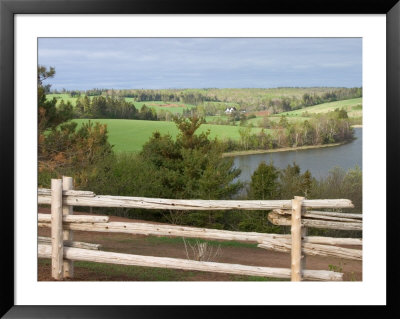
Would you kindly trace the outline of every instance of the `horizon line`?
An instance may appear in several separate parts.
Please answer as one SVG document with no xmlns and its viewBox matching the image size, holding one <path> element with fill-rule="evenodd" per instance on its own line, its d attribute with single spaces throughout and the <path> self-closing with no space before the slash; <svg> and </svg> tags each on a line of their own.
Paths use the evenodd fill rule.
<svg viewBox="0 0 400 319">
<path fill-rule="evenodd" d="M 262 89 L 266 90 L 271 89 L 291 89 L 324 88 L 344 88 L 348 89 L 355 88 L 362 88 L 362 86 L 279 86 L 275 87 L 185 87 L 179 88 L 175 87 L 169 88 L 98 88 L 94 87 L 89 89 L 64 89 L 66 88 L 58 89 L 54 89 L 54 90 L 50 89 L 50 92 L 55 90 L 59 91 L 61 90 L 70 91 L 77 91 L 100 90 L 189 90 L 193 89 L 204 90 L 209 90 L 232 89 Z"/>
</svg>

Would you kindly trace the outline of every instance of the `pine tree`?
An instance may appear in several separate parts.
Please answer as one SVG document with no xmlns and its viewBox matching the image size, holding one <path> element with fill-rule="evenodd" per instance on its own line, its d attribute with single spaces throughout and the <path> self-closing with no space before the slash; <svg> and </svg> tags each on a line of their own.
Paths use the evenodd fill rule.
<svg viewBox="0 0 400 319">
<path fill-rule="evenodd" d="M 252 199 L 263 199 L 261 200 L 270 199 L 276 199 L 279 194 L 279 182 L 278 184 L 279 171 L 274 167 L 273 162 L 267 165 L 265 162 L 261 162 L 258 167 L 254 172 L 251 178 L 249 196 Z"/>
</svg>

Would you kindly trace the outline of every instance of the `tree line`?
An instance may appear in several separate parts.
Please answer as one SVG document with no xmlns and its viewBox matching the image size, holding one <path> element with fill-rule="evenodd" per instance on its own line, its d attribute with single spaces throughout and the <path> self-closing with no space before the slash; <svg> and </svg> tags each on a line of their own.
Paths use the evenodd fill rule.
<svg viewBox="0 0 400 319">
<path fill-rule="evenodd" d="M 290 123 L 286 116 L 281 116 L 280 121 L 276 122 L 266 120 L 264 124 L 264 128 L 258 133 L 252 133 L 252 126 L 244 126 L 239 129 L 240 140 L 225 139 L 226 152 L 248 150 L 264 150 L 287 147 L 296 147 L 310 145 L 319 145 L 351 141 L 354 137 L 354 130 L 349 123 L 346 110 L 337 110 L 325 114 L 321 114 L 309 120 Z M 264 129 L 273 129 L 270 133 Z"/>
<path fill-rule="evenodd" d="M 97 119 L 101 118 L 118 119 L 128 119 L 151 120 L 153 121 L 158 119 L 156 111 L 153 108 L 147 107 L 144 103 L 140 109 L 137 109 L 133 103 L 129 102 L 122 98 L 111 96 L 95 96 L 91 98 L 87 95 L 82 96 L 84 97 L 79 97 L 74 108 L 72 106 L 69 102 L 60 101 L 59 106 L 62 109 L 67 107 L 73 109 L 73 118 L 88 118 Z"/>
<path fill-rule="evenodd" d="M 224 94 L 225 90 L 213 89 L 208 89 L 196 90 L 192 89 L 178 90 L 121 90 L 112 92 L 122 97 L 130 97 L 139 102 L 146 101 L 180 102 L 188 104 L 198 105 L 202 105 L 208 102 L 236 102 L 241 107 L 246 108 L 250 107 L 255 110 L 269 110 L 273 113 L 278 113 L 324 103 L 361 97 L 362 95 L 362 88 L 334 88 L 327 90 L 320 89 L 314 90 L 310 89 L 310 92 L 306 92 L 301 96 L 284 94 L 280 96 L 271 94 L 270 90 L 254 89 L 230 89 L 231 95 L 229 98 Z M 257 95 L 254 99 L 254 91 Z"/>
<path fill-rule="evenodd" d="M 160 101 L 167 102 L 179 102 L 196 106 L 195 110 L 199 116 L 215 115 L 224 107 L 230 103 L 235 103 L 239 109 L 250 111 L 262 111 L 267 110 L 270 114 L 274 114 L 299 109 L 306 107 L 323 103 L 362 97 L 362 87 L 356 87 L 354 88 L 304 88 L 260 89 L 162 89 L 158 90 L 154 89 L 150 89 L 146 90 L 142 89 L 120 90 L 116 89 L 94 89 L 83 91 L 79 91 L 75 90 L 67 92 L 73 97 L 85 95 L 88 96 L 107 96 L 125 98 L 131 98 L 136 102 Z"/>
</svg>

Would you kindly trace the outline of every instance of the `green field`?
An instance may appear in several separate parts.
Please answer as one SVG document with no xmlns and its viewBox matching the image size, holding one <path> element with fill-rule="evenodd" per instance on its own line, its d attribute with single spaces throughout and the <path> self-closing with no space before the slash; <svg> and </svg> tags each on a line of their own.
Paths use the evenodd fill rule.
<svg viewBox="0 0 400 319">
<path fill-rule="evenodd" d="M 136 152 L 140 151 L 142 147 L 150 138 L 153 132 L 158 131 L 162 134 L 170 134 L 174 139 L 178 133 L 178 130 L 174 122 L 158 121 L 132 120 L 114 119 L 96 119 L 91 122 L 99 122 L 103 124 L 107 124 L 109 135 L 109 140 L 112 145 L 114 145 L 114 150 L 118 152 Z M 199 132 L 206 132 L 209 128 L 211 133 L 210 136 L 212 138 L 217 137 L 222 140 L 228 138 L 239 140 L 240 136 L 239 131 L 240 127 L 236 126 L 204 124 L 199 128 Z M 79 124 L 90 120 L 85 119 L 75 119 L 73 121 Z M 261 128 L 253 128 L 251 132 L 256 133 L 260 132 Z"/>
<path fill-rule="evenodd" d="M 140 109 L 144 104 L 148 107 L 155 109 L 157 112 L 161 110 L 168 111 L 174 114 L 181 113 L 188 108 L 192 108 L 196 105 L 189 104 L 185 104 L 180 102 L 173 102 L 153 101 L 137 102 L 132 98 L 125 98 L 125 100 L 134 104 L 137 109 Z M 62 99 L 65 103 L 69 102 L 75 107 L 78 97 L 71 97 L 70 94 L 47 94 L 46 97 L 48 101 L 54 98 L 58 99 L 58 104 Z M 91 99 L 95 96 L 91 96 L 89 98 Z"/>
<path fill-rule="evenodd" d="M 118 152 L 138 152 L 149 139 L 154 131 L 158 131 L 162 134 L 170 134 L 174 139 L 178 133 L 178 130 L 173 122 L 165 121 L 155 121 L 112 119 L 97 119 L 91 121 L 107 124 L 109 135 L 109 141 L 114 146 L 114 150 Z M 269 116 L 269 120 L 275 122 L 280 120 L 280 116 L 287 115 L 289 123 L 298 122 L 302 122 L 310 118 L 304 116 L 305 111 L 310 114 L 323 113 L 335 110 L 337 108 L 343 108 L 347 111 L 350 118 L 362 118 L 362 98 L 351 99 L 321 104 L 293 111 L 281 113 Z M 204 124 L 200 127 L 199 132 L 204 132 L 210 129 L 210 133 L 211 138 L 217 137 L 221 140 L 229 138 L 236 140 L 240 139 L 239 128 L 240 121 L 236 121 L 236 126 L 228 125 Z M 139 109 L 145 104 L 159 111 L 166 110 L 172 113 L 182 113 L 184 109 L 194 107 L 194 105 L 172 102 L 166 107 L 167 102 L 155 101 L 149 101 L 145 102 L 134 102 L 135 106 Z M 76 102 L 77 98 L 73 98 L 68 94 L 48 94 L 47 99 L 55 97 L 59 100 L 69 101 L 73 106 Z M 246 125 L 253 124 L 252 134 L 260 132 L 261 128 L 257 127 L 263 120 L 262 115 L 255 118 L 247 120 Z M 228 116 L 224 114 L 219 116 L 207 116 L 205 121 L 227 120 Z M 73 121 L 78 123 L 87 122 L 89 119 L 77 119 Z M 127 101 L 133 102 L 133 98 L 126 98 Z M 208 102 L 218 104 L 222 102 Z M 271 133 L 271 130 L 266 131 Z"/>
<path fill-rule="evenodd" d="M 296 122 L 304 122 L 306 120 L 310 120 L 310 117 L 296 116 L 290 116 L 292 117 L 287 117 L 288 122 L 291 124 L 295 123 Z M 275 122 L 279 122 L 281 114 L 278 116 L 270 116 L 269 119 L 270 121 Z"/>
<path fill-rule="evenodd" d="M 204 117 L 207 123 L 219 121 L 218 120 L 226 121 L 228 120 L 228 116 L 224 114 L 225 115 L 220 115 L 206 116 Z"/>
<path fill-rule="evenodd" d="M 362 117 L 362 98 L 356 98 L 352 99 L 345 100 L 326 103 L 321 104 L 308 107 L 288 112 L 285 112 L 273 115 L 275 117 L 279 117 L 283 115 L 287 115 L 289 117 L 301 117 L 304 112 L 313 113 L 324 113 L 328 112 L 333 111 L 337 108 L 344 108 L 348 113 L 348 117 Z"/>
<path fill-rule="evenodd" d="M 58 103 L 62 100 L 64 100 L 65 103 L 69 102 L 74 106 L 76 105 L 77 97 L 71 97 L 70 94 L 47 94 L 46 97 L 47 100 L 51 100 L 54 98 L 56 98 L 58 102 L 56 103 Z"/>
<path fill-rule="evenodd" d="M 171 102 L 155 101 L 135 102 L 133 98 L 125 98 L 125 100 L 134 104 L 137 109 L 139 109 L 144 105 L 151 108 L 155 109 L 157 112 L 162 110 L 167 111 L 168 111 L 174 114 L 181 113 L 188 108 L 190 109 L 196 106 L 191 104 L 186 104 L 179 102 Z"/>
<path fill-rule="evenodd" d="M 354 98 L 356 99 L 351 99 L 332 102 L 320 104 L 292 111 L 275 114 L 268 117 L 269 120 L 275 122 L 279 122 L 281 116 L 287 116 L 289 123 L 299 122 L 303 122 L 310 119 L 311 114 L 325 113 L 333 111 L 338 108 L 344 108 L 348 113 L 349 118 L 358 118 L 362 117 L 362 98 Z M 226 121 L 229 117 L 225 115 L 207 116 L 205 118 L 207 122 L 214 122 L 219 120 Z M 246 125 L 251 124 L 254 126 L 259 126 L 263 119 L 263 116 L 256 116 L 256 118 L 249 119 L 246 121 Z M 310 116 L 304 116 L 304 112 L 308 112 Z M 239 125 L 240 121 L 236 121 L 236 125 Z M 249 112 L 250 115 L 254 112 Z"/>
</svg>

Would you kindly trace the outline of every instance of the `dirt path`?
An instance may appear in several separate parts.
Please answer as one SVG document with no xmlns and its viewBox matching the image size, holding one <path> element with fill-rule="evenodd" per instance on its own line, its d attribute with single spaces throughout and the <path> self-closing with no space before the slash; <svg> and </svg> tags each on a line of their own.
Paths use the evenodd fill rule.
<svg viewBox="0 0 400 319">
<path fill-rule="evenodd" d="M 150 240 L 145 236 L 139 235 L 108 233 L 74 231 L 74 240 L 102 244 L 102 250 L 133 254 L 164 257 L 182 258 L 186 259 L 185 247 L 183 242 L 164 242 L 161 240 Z M 222 246 L 218 257 L 212 261 L 257 266 L 290 268 L 290 254 L 286 253 L 274 252 L 254 247 L 250 247 Z M 358 281 L 362 280 L 362 261 L 342 260 L 338 258 L 313 256 L 307 256 L 306 261 L 306 269 L 321 270 L 329 270 L 330 265 L 341 267 L 344 274 L 344 281 L 354 280 Z M 190 280 L 211 281 L 230 280 L 230 275 L 204 272 L 196 272 L 196 276 Z M 75 280 L 126 280 L 122 275 L 117 278 L 99 278 L 97 274 L 94 278 L 87 270 L 78 269 L 75 275 Z M 51 280 L 50 273 L 50 265 L 39 265 L 39 269 L 38 280 Z M 144 222 L 120 217 L 110 216 L 110 221 L 129 222 Z M 39 236 L 50 236 L 50 229 L 39 228 L 38 231 Z M 51 209 L 45 208 L 39 208 L 39 213 L 49 213 Z M 74 214 L 87 214 L 89 213 L 76 213 Z"/>
</svg>

